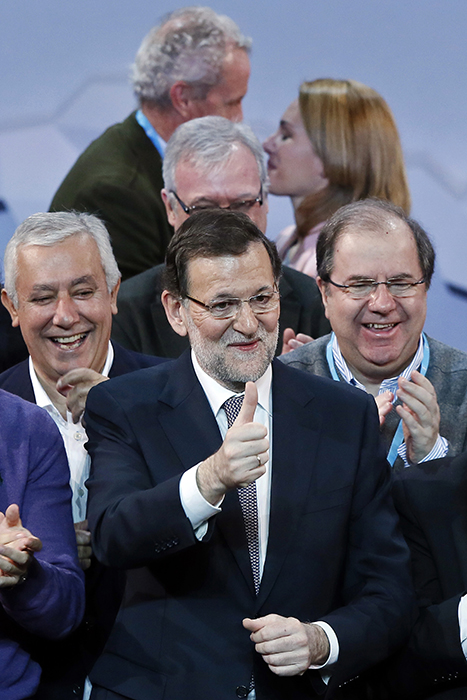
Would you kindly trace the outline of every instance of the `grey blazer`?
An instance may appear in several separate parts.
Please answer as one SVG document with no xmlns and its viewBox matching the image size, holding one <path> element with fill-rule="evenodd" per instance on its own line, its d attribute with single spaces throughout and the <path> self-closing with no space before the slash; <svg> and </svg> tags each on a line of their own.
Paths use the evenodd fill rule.
<svg viewBox="0 0 467 700">
<path fill-rule="evenodd" d="M 440 434 L 448 440 L 449 446 L 449 455 L 456 455 L 467 449 L 467 353 L 446 345 L 432 338 L 428 338 L 430 350 L 430 361 L 426 376 L 434 386 L 437 396 L 441 414 L 440 429 Z M 327 335 L 282 357 L 282 361 L 294 367 L 319 376 L 331 377 L 326 358 L 326 346 L 331 336 Z M 399 418 L 394 410 L 386 418 L 382 431 L 383 437 L 389 447 L 398 425 Z M 393 466 L 397 470 L 403 468 L 403 461 L 398 456 Z"/>
</svg>

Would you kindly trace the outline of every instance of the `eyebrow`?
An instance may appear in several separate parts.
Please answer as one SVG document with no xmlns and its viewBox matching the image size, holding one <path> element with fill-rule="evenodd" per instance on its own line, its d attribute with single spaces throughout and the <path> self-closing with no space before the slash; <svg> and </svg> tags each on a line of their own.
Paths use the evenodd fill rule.
<svg viewBox="0 0 467 700">
<path fill-rule="evenodd" d="M 255 296 L 259 295 L 263 292 L 270 292 L 274 291 L 274 282 L 271 286 L 271 284 L 264 285 L 261 287 L 250 296 Z M 216 300 L 231 299 L 236 299 L 241 297 L 236 296 L 231 293 L 225 292 L 221 292 L 212 299 Z"/>
<path fill-rule="evenodd" d="M 403 272 L 394 274 L 386 278 L 386 280 L 410 279 L 414 279 L 417 277 L 407 272 Z M 360 281 L 373 280 L 375 279 L 367 275 L 352 275 L 345 278 L 349 281 Z"/>
<path fill-rule="evenodd" d="M 32 290 L 33 292 L 44 291 L 55 291 L 57 286 L 53 284 L 43 283 L 33 284 Z M 71 281 L 71 285 L 69 285 L 73 287 L 80 284 L 91 283 L 95 284 L 95 278 L 91 275 L 85 275 Z"/>
</svg>

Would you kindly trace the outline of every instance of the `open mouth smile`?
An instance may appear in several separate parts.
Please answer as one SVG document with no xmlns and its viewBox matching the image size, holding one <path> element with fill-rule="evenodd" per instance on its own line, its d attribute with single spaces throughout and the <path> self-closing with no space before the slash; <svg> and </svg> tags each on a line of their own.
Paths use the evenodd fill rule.
<svg viewBox="0 0 467 700">
<path fill-rule="evenodd" d="M 399 324 L 395 323 L 388 323 L 384 324 L 380 323 L 370 323 L 366 324 L 363 324 L 365 328 L 372 330 L 383 331 L 390 330 L 397 326 Z"/>
<path fill-rule="evenodd" d="M 68 336 L 61 336 L 53 337 L 49 338 L 52 342 L 60 348 L 60 349 L 69 351 L 74 350 L 80 347 L 84 342 L 88 336 L 89 332 L 84 332 Z"/>
</svg>

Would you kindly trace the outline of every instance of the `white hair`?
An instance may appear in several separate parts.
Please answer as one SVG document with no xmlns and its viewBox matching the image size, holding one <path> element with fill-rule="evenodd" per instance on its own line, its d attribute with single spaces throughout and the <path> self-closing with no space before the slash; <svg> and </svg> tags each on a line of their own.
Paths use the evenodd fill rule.
<svg viewBox="0 0 467 700">
<path fill-rule="evenodd" d="M 18 248 L 31 245 L 52 246 L 70 237 L 82 234 L 88 235 L 96 242 L 105 276 L 108 289 L 111 293 L 121 276 L 111 246 L 109 234 L 104 224 L 95 216 L 87 213 L 67 212 L 55 212 L 51 213 L 37 213 L 29 217 L 19 225 L 6 247 L 4 259 L 5 281 L 4 286 L 9 297 L 16 307 L 18 303 L 16 285 L 18 266 Z"/>
<path fill-rule="evenodd" d="M 253 155 L 257 163 L 259 179 L 266 195 L 268 182 L 263 147 L 250 127 L 242 123 L 232 122 L 224 117 L 216 116 L 207 116 L 188 121 L 179 126 L 168 141 L 163 162 L 163 175 L 165 188 L 170 192 L 176 190 L 175 174 L 179 162 L 189 162 L 204 170 L 211 170 L 223 165 L 232 154 L 235 146 L 240 144 L 246 147 Z"/>
<path fill-rule="evenodd" d="M 141 103 L 146 102 L 156 105 L 163 110 L 171 106 L 170 89 L 174 83 L 181 80 L 191 85 L 196 99 L 204 99 L 211 88 L 221 81 L 223 62 L 228 49 L 233 46 L 244 50 L 249 53 L 251 46 L 251 39 L 244 36 L 234 21 L 225 15 L 219 15 L 210 8 L 193 6 L 179 9 L 167 15 L 160 24 L 152 29 L 142 42 L 133 64 L 131 77 L 134 91 Z"/>
</svg>

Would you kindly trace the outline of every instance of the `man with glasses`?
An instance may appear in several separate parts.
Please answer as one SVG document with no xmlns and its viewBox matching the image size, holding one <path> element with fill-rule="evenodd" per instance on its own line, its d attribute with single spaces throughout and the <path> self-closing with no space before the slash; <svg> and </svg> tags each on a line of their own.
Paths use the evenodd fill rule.
<svg viewBox="0 0 467 700">
<path fill-rule="evenodd" d="M 262 146 L 249 127 L 240 123 L 234 123 L 221 117 L 208 116 L 182 124 L 173 135 L 167 145 L 163 172 L 165 187 L 162 192 L 169 222 L 176 230 L 193 212 L 208 208 L 223 208 L 247 214 L 264 233 L 266 229 L 268 208 L 267 197 L 267 174 Z M 163 264 L 144 272 L 123 283 L 119 296 L 119 313 L 114 319 L 112 337 L 127 348 L 135 351 L 159 356 L 178 357 L 188 345 L 187 339 L 174 333 L 167 320 L 161 301 Z M 330 331 L 315 279 L 284 266 L 279 288 L 281 299 L 280 334 L 287 328 L 291 328 L 297 333 L 318 337 Z"/>
<path fill-rule="evenodd" d="M 325 696 L 343 698 L 339 686 L 395 650 L 408 632 L 412 615 L 407 550 L 396 528 L 396 517 L 389 496 L 389 475 L 379 441 L 377 412 L 371 397 L 346 386 L 300 373 L 273 359 L 278 336 L 280 260 L 275 247 L 245 214 L 212 209 L 191 214 L 168 245 L 162 302 L 175 333 L 189 338 L 191 348 L 174 362 L 98 385 L 88 396 L 86 420 L 92 464 L 88 512 L 95 550 L 102 562 L 126 570 L 125 598 L 106 649 L 92 671 L 93 700 L 169 698 L 173 700 L 265 698 L 302 700 Z"/>
<path fill-rule="evenodd" d="M 467 448 L 467 354 L 427 337 L 422 331 L 425 323 L 427 292 L 434 269 L 435 254 L 427 235 L 420 225 L 392 204 L 376 200 L 365 200 L 342 207 L 323 228 L 317 247 L 318 283 L 333 333 L 284 356 L 283 361 L 303 370 L 352 384 L 374 395 L 379 409 L 382 433 L 387 445 L 389 462 L 397 469 L 413 464 L 461 452 Z"/>
</svg>

